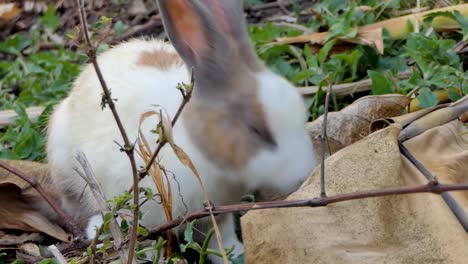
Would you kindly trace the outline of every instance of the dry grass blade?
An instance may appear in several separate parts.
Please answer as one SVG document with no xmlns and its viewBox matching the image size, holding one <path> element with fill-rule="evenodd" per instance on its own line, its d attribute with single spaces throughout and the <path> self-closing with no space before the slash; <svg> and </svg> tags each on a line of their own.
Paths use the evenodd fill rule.
<svg viewBox="0 0 468 264">
<path fill-rule="evenodd" d="M 172 125 L 168 114 L 165 111 L 163 115 L 161 112 L 161 118 L 163 129 L 164 138 L 165 138 L 175 153 L 177 157 L 182 164 L 190 169 L 196 177 L 198 181 L 203 192 L 204 198 L 205 208 L 209 211 L 211 220 L 214 228 L 218 244 L 225 264 L 228 264 L 228 259 L 226 253 L 225 253 L 220 231 L 215 218 L 212 212 L 212 206 L 210 201 L 209 196 L 204 185 L 201 177 L 193 163 L 188 155 L 179 147 L 175 143 L 173 138 L 172 129 Z"/>
<path fill-rule="evenodd" d="M 151 162 L 153 150 L 151 148 L 149 143 L 141 129 L 143 122 L 150 117 L 155 116 L 160 120 L 158 112 L 154 111 L 148 111 L 141 115 L 139 123 L 139 133 L 138 148 L 137 153 L 143 160 L 147 164 L 151 164 L 150 168 L 147 173 L 149 173 L 151 176 L 158 192 L 158 196 L 160 197 L 161 201 L 161 205 L 166 216 L 167 221 L 173 221 L 172 208 L 172 190 L 170 182 L 168 178 L 164 177 L 158 162 Z M 168 233 L 168 239 L 166 249 L 166 255 L 170 255 L 172 252 L 172 238 L 170 230 Z"/>
</svg>

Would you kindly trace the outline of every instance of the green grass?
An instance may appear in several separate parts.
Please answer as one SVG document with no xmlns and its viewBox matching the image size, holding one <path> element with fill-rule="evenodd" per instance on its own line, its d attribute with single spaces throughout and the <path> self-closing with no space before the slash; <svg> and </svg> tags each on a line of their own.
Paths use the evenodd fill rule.
<svg viewBox="0 0 468 264">
<path fill-rule="evenodd" d="M 328 29 L 331 33 L 325 46 L 316 54 L 306 45 L 270 45 L 277 37 L 296 36 L 303 34 L 299 29 L 283 26 L 276 26 L 270 23 L 263 25 L 249 25 L 249 33 L 259 56 L 276 72 L 284 76 L 297 86 L 325 85 L 327 79 L 336 84 L 357 81 L 366 78 L 371 78 L 373 82 L 372 94 L 383 94 L 397 92 L 404 94 L 415 90 L 422 107 L 429 107 L 438 103 L 433 89 L 447 89 L 452 100 L 456 100 L 468 93 L 466 83 L 468 78 L 460 58 L 452 49 L 456 42 L 467 38 L 468 24 L 463 17 L 445 13 L 438 15 L 452 16 L 463 25 L 463 33 L 446 33 L 440 34 L 430 31 L 426 25 L 417 33 L 412 33 L 406 40 L 390 41 L 384 31 L 385 49 L 384 55 L 379 55 L 373 48 L 358 45 L 341 53 L 330 55 L 329 51 L 334 47 L 336 37 L 342 36 L 353 37 L 357 35 L 357 27 L 391 17 L 403 10 L 415 7 L 415 1 L 392 0 L 388 1 L 367 0 L 353 1 L 329 0 L 318 3 L 314 8 L 321 16 L 312 16 L 301 25 L 314 31 Z M 61 48 L 54 50 L 40 51 L 36 48 L 38 44 L 47 40 L 47 33 L 57 32 L 59 19 L 53 8 L 49 8 L 34 27 L 27 32 L 22 32 L 9 36 L 0 46 L 0 52 L 11 54 L 12 59 L 0 61 L 0 110 L 13 109 L 20 115 L 9 127 L 0 130 L 0 159 L 19 159 L 44 160 L 44 138 L 48 114 L 52 106 L 65 97 L 70 89 L 71 83 L 79 73 L 80 65 L 86 62 L 86 57 L 79 53 L 71 52 Z M 320 91 L 315 96 L 307 101 L 310 113 L 310 121 L 323 114 L 324 93 Z M 24 112 L 26 107 L 37 105 L 47 106 L 39 121 L 30 121 Z M 352 102 L 350 98 L 334 99 L 333 110 L 338 110 Z M 394 81 L 397 72 L 413 69 L 409 80 Z M 98 29 L 106 23 L 111 23 L 110 19 L 104 18 L 93 26 Z M 115 21 L 114 26 L 120 34 L 125 26 L 121 21 Z M 433 1 L 421 1 L 423 6 L 430 6 Z M 372 7 L 371 11 L 364 12 L 362 6 Z M 67 36 L 73 38 L 75 33 L 70 29 Z M 263 1 L 249 1 L 255 5 Z"/>
</svg>

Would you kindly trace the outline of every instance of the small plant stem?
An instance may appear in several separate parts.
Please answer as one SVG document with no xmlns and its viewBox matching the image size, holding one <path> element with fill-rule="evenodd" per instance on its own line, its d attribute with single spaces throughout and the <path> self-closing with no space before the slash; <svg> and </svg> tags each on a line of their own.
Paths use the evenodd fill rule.
<svg viewBox="0 0 468 264">
<path fill-rule="evenodd" d="M 72 220 L 70 216 L 66 214 L 52 197 L 47 193 L 39 182 L 34 178 L 27 175 L 21 171 L 9 165 L 6 161 L 0 160 L 0 166 L 4 169 L 17 176 L 25 181 L 37 191 L 45 201 L 46 201 L 61 220 L 69 231 L 73 234 L 75 238 L 82 239 L 83 234 L 76 223 Z"/>
<path fill-rule="evenodd" d="M 99 241 L 99 238 L 102 233 L 104 229 L 104 224 L 101 224 L 101 225 L 97 231 L 96 230 L 96 234 L 90 246 L 91 250 L 90 260 L 89 263 L 91 264 L 95 263 L 94 259 L 95 257 L 97 245 Z"/>
<path fill-rule="evenodd" d="M 325 143 L 329 140 L 327 140 L 327 123 L 329 108 L 330 96 L 332 92 L 332 82 L 329 80 L 327 80 L 328 84 L 328 88 L 326 92 L 324 111 L 322 128 L 321 143 L 321 163 L 320 182 L 320 186 L 321 190 L 320 195 L 322 197 L 326 197 L 325 180 L 325 161 L 327 144 Z"/>
<path fill-rule="evenodd" d="M 200 253 L 199 264 L 204 264 L 208 255 L 208 251 L 207 253 L 209 242 L 215 232 L 215 231 L 212 227 L 208 232 L 202 245 Z M 221 249 L 219 250 L 223 250 L 225 249 Z"/>
<path fill-rule="evenodd" d="M 86 12 L 84 7 L 80 0 L 76 0 L 78 7 L 79 7 L 80 21 L 85 39 L 88 48 L 87 53 L 93 65 L 104 94 L 103 101 L 107 104 L 111 111 L 122 137 L 124 144 L 124 150 L 128 157 L 131 165 L 133 180 L 133 200 L 134 206 L 132 227 L 130 237 L 130 248 L 127 262 L 128 264 L 132 263 L 135 251 L 135 245 L 137 237 L 139 210 L 139 179 L 134 153 L 134 147 L 131 143 L 119 116 L 114 103 L 111 97 L 111 93 L 105 81 L 97 61 L 96 53 L 97 49 L 92 44 L 89 36 L 89 32 L 87 27 Z"/>
</svg>

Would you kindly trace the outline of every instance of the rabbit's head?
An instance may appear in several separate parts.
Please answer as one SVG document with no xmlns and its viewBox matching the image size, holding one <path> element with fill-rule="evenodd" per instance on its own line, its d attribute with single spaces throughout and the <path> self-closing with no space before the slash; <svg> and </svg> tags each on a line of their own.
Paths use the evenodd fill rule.
<svg viewBox="0 0 468 264">
<path fill-rule="evenodd" d="M 310 141 L 305 130 L 305 107 L 295 87 L 282 77 L 272 72 L 258 59 L 249 39 L 246 20 L 244 16 L 242 0 L 158 0 L 165 31 L 175 48 L 188 67 L 193 69 L 195 85 L 192 99 L 184 111 L 184 120 L 192 140 L 205 157 L 219 168 L 251 175 L 250 185 L 263 186 L 267 184 L 283 189 L 290 189 L 297 186 L 308 174 L 315 164 Z M 289 175 L 290 183 L 285 183 L 284 179 L 275 180 L 271 173 L 283 173 Z"/>
</svg>

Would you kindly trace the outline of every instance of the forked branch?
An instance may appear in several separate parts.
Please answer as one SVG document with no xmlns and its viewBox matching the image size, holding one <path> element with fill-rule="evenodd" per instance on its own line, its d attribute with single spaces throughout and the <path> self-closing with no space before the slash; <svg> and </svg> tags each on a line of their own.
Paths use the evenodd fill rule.
<svg viewBox="0 0 468 264">
<path fill-rule="evenodd" d="M 79 9 L 81 29 L 82 29 L 87 47 L 87 54 L 95 70 L 104 94 L 102 99 L 103 107 L 107 105 L 110 109 L 115 120 L 121 135 L 124 142 L 124 145 L 122 149 L 127 155 L 131 165 L 133 180 L 133 199 L 134 207 L 132 227 L 130 235 L 130 248 L 127 263 L 132 263 L 137 235 L 139 210 L 139 180 L 136 163 L 134 155 L 134 146 L 130 141 L 123 125 L 117 111 L 116 107 L 112 98 L 110 90 L 107 85 L 102 74 L 101 70 L 97 61 L 97 49 L 91 42 L 87 25 L 86 12 L 83 4 L 80 0 L 76 0 Z"/>
</svg>

